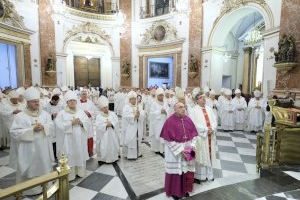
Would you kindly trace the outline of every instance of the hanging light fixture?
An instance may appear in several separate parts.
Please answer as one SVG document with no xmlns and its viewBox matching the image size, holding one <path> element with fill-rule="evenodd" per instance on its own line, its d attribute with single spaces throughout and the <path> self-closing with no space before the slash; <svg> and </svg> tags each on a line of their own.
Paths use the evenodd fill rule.
<svg viewBox="0 0 300 200">
<path fill-rule="evenodd" d="M 248 45 L 253 46 L 258 43 L 262 40 L 262 36 L 260 30 L 259 31 L 257 27 L 256 28 L 256 23 L 255 14 L 254 12 L 254 20 L 253 25 L 254 23 L 254 28 L 249 32 L 245 39 L 245 45 Z"/>
</svg>

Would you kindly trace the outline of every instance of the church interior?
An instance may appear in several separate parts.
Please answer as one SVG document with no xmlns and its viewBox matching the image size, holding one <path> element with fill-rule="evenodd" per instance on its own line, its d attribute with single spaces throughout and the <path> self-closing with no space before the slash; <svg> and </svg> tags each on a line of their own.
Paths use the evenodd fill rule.
<svg viewBox="0 0 300 200">
<path fill-rule="evenodd" d="M 142 199 L 159 200 L 175 199 L 216 200 L 251 200 L 300 199 L 300 0 L 0 0 L 0 199 L 109 200 L 138 200 Z"/>
</svg>

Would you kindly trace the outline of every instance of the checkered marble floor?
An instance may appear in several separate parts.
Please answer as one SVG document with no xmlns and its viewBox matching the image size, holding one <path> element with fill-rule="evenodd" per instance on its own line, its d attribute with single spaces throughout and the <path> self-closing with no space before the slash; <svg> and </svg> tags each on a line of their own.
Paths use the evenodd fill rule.
<svg viewBox="0 0 300 200">
<path fill-rule="evenodd" d="M 97 161 L 94 157 L 87 161 L 87 176 L 84 178 L 79 178 L 70 183 L 70 194 L 71 200 L 107 200 L 136 199 L 134 198 L 146 199 L 150 198 L 155 199 L 167 199 L 163 192 L 164 169 L 163 165 L 164 161 L 162 157 L 151 152 L 149 145 L 143 144 L 142 149 L 144 156 L 140 159 L 136 161 L 129 161 L 122 158 L 117 164 L 111 165 L 104 164 L 99 166 Z M 215 181 L 199 185 L 195 184 L 195 190 L 193 195 L 203 191 L 209 189 L 235 183 L 241 181 L 257 178 L 256 169 L 256 161 L 255 157 L 256 151 L 256 135 L 249 133 L 236 131 L 234 132 L 217 132 L 217 164 L 214 168 Z M 9 157 L 9 150 L 0 151 L 0 189 L 6 188 L 15 184 L 15 171 L 8 167 Z M 136 168 L 136 170 L 131 169 Z"/>
<path fill-rule="evenodd" d="M 256 199 L 257 200 L 299 200 L 300 198 L 300 188 L 299 190 L 295 190 L 286 192 L 278 193 L 264 197 Z"/>
</svg>

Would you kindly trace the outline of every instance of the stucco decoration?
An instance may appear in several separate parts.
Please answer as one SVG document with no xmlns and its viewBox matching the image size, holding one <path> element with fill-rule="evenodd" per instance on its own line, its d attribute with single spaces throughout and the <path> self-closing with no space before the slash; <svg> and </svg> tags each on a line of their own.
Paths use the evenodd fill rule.
<svg viewBox="0 0 300 200">
<path fill-rule="evenodd" d="M 227 13 L 231 11 L 247 4 L 248 3 L 254 3 L 258 4 L 262 6 L 266 5 L 266 4 L 265 0 L 224 0 L 223 3 L 220 14 L 220 16 L 222 16 Z"/>
<path fill-rule="evenodd" d="M 12 3 L 8 0 L 0 0 L 0 23 L 3 23 L 7 25 L 13 26 L 13 27 L 21 29 L 26 30 L 26 28 L 23 21 L 23 17 L 18 14 L 13 3 Z"/>
<path fill-rule="evenodd" d="M 83 40 L 83 42 L 97 43 L 101 42 L 98 40 L 101 40 L 108 44 L 111 48 L 112 49 L 111 37 L 107 34 L 105 30 L 103 30 L 97 25 L 93 23 L 87 22 L 88 23 L 81 24 L 77 26 L 73 26 L 73 28 L 68 31 L 64 40 L 64 47 L 66 46 L 67 42 L 71 39 L 76 41 L 81 40 Z"/>
<path fill-rule="evenodd" d="M 178 37 L 176 28 L 172 25 L 166 21 L 162 20 L 159 21 L 155 22 L 154 22 L 150 28 L 145 30 L 141 43 L 143 45 L 149 45 L 165 43 L 173 41 L 178 40 Z"/>
</svg>

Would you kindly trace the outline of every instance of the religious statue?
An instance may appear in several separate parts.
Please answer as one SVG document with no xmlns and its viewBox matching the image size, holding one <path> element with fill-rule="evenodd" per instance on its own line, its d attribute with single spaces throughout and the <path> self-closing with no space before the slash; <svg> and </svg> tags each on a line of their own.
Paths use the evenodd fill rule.
<svg viewBox="0 0 300 200">
<path fill-rule="evenodd" d="M 278 44 L 278 52 L 274 52 L 275 58 L 275 62 L 278 63 L 288 63 L 295 62 L 296 58 L 296 50 L 295 39 L 291 36 L 283 35 Z"/>
<path fill-rule="evenodd" d="M 122 67 L 122 75 L 129 77 L 130 75 L 130 63 L 129 65 L 128 61 L 124 61 Z"/>
<path fill-rule="evenodd" d="M 55 62 L 51 54 L 50 56 L 47 60 L 46 69 L 46 71 L 55 71 Z"/>
<path fill-rule="evenodd" d="M 190 59 L 190 72 L 197 72 L 198 70 L 198 61 L 195 57 L 195 56 L 191 54 Z"/>
</svg>

